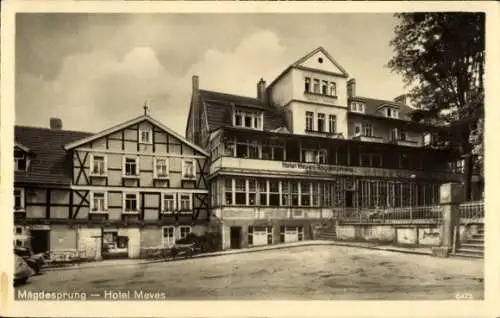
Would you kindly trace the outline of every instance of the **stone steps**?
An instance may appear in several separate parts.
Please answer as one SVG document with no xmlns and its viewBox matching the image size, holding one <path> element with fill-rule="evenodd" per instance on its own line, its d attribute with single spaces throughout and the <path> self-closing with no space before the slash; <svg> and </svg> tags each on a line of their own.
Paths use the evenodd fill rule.
<svg viewBox="0 0 500 318">
<path fill-rule="evenodd" d="M 459 257 L 480 258 L 484 258 L 484 225 L 477 228 L 477 232 L 473 234 L 470 238 L 462 242 L 454 255 Z"/>
</svg>

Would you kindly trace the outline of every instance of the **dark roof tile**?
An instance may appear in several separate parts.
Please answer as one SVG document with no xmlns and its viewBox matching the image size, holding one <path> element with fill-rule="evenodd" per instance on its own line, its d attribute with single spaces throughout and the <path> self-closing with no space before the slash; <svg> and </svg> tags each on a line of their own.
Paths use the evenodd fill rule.
<svg viewBox="0 0 500 318">
<path fill-rule="evenodd" d="M 58 185 L 71 185 L 71 170 L 72 164 L 70 155 L 63 148 L 65 144 L 92 135 L 91 133 L 65 130 L 55 130 L 43 128 L 19 126 L 15 126 L 15 141 L 29 148 L 34 155 L 29 172 L 15 172 L 15 182 L 22 183 L 28 183 Z"/>
</svg>

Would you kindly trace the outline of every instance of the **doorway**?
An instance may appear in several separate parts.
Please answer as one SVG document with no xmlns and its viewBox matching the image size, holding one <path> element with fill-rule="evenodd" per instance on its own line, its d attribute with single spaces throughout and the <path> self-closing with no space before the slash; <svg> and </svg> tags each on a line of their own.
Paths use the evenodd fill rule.
<svg viewBox="0 0 500 318">
<path fill-rule="evenodd" d="M 241 247 L 241 236 L 242 228 L 240 227 L 231 227 L 230 230 L 230 248 L 233 249 L 240 249 Z"/>
<path fill-rule="evenodd" d="M 350 208 L 354 207 L 353 202 L 354 204 L 354 192 L 349 190 L 345 191 L 345 206 L 346 208 Z"/>
<path fill-rule="evenodd" d="M 36 230 L 32 229 L 30 232 L 31 239 L 30 240 L 31 247 L 33 251 L 33 253 L 42 253 L 46 252 L 50 250 L 50 230 Z"/>
</svg>

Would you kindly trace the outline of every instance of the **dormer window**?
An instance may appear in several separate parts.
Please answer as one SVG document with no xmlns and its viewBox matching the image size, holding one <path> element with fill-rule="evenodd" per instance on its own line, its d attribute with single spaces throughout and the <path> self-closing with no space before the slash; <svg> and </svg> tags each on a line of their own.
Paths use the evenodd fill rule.
<svg viewBox="0 0 500 318">
<path fill-rule="evenodd" d="M 26 154 L 21 151 L 17 150 L 15 150 L 14 155 L 15 167 L 15 171 L 26 171 L 28 166 L 28 159 L 26 155 Z"/>
<path fill-rule="evenodd" d="M 257 129 L 262 130 L 263 126 L 263 115 L 262 113 L 250 112 L 244 112 L 239 110 L 235 110 L 234 115 L 233 121 L 235 127 L 239 127 L 253 129 Z"/>
<path fill-rule="evenodd" d="M 391 118 L 397 118 L 399 117 L 399 113 L 398 110 L 391 108 L 386 108 L 386 117 Z"/>
<path fill-rule="evenodd" d="M 143 128 L 139 130 L 139 143 L 146 144 L 151 144 L 152 142 L 152 133 L 151 129 L 145 128 Z"/>
<path fill-rule="evenodd" d="M 365 112 L 365 104 L 361 102 L 358 102 L 354 101 L 352 102 L 351 103 L 351 110 L 352 112 L 363 113 Z"/>
</svg>

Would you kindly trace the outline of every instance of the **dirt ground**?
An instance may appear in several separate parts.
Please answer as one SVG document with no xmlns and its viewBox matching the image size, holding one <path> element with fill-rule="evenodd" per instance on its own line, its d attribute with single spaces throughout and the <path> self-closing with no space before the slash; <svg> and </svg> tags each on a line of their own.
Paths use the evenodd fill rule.
<svg viewBox="0 0 500 318">
<path fill-rule="evenodd" d="M 32 278 L 28 284 L 18 287 L 18 290 L 86 291 L 102 293 L 107 290 L 159 291 L 166 294 L 167 299 L 180 300 L 371 300 L 412 300 L 419 299 L 434 300 L 469 299 L 479 300 L 484 298 L 483 272 L 483 260 L 453 259 L 443 259 L 426 256 L 335 246 L 309 246 L 261 252 L 177 261 L 173 262 L 99 268 L 99 267 L 75 270 L 52 271 Z"/>
</svg>

